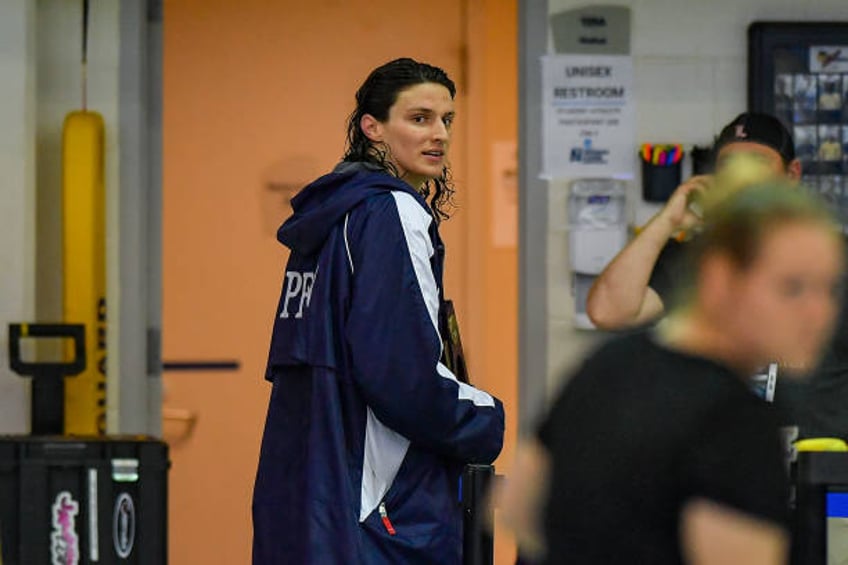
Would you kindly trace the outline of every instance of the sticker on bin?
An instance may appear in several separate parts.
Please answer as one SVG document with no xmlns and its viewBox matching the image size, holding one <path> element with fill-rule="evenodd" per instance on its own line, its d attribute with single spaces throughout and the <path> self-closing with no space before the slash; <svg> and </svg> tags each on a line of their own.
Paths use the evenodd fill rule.
<svg viewBox="0 0 848 565">
<path fill-rule="evenodd" d="M 138 459 L 112 459 L 112 479 L 116 482 L 138 482 L 138 468 L 139 464 Z"/>
<path fill-rule="evenodd" d="M 53 531 L 51 537 L 51 565 L 79 565 L 79 543 L 76 529 L 75 518 L 79 512 L 79 504 L 68 491 L 61 491 L 57 496 L 52 506 L 52 521 Z"/>
<path fill-rule="evenodd" d="M 134 545 L 136 522 L 136 517 L 134 505 L 132 497 L 127 493 L 121 493 L 116 500 L 113 515 L 113 543 L 116 554 L 122 559 L 126 559 L 132 552 Z"/>
<path fill-rule="evenodd" d="M 89 551 L 90 561 L 94 563 L 99 561 L 98 515 L 98 491 L 97 489 L 98 473 L 97 469 L 89 468 L 88 473 L 88 515 L 89 521 L 88 525 L 89 537 Z"/>
</svg>

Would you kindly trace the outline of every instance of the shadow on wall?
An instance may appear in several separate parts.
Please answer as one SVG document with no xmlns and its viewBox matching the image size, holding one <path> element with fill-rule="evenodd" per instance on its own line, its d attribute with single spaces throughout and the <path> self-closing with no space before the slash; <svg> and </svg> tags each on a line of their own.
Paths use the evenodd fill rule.
<svg viewBox="0 0 848 565">
<path fill-rule="evenodd" d="M 308 155 L 293 155 L 279 160 L 271 164 L 264 173 L 262 177 L 260 202 L 263 234 L 275 237 L 278 228 L 292 213 L 290 201 L 302 188 L 315 179 L 323 172 L 317 159 Z"/>
</svg>

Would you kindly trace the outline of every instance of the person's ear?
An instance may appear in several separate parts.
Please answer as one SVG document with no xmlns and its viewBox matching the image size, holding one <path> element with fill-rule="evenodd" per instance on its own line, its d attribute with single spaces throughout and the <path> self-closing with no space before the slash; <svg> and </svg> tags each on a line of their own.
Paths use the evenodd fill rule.
<svg viewBox="0 0 848 565">
<path fill-rule="evenodd" d="M 802 166 L 800 160 L 796 158 L 791 161 L 787 166 L 787 176 L 790 180 L 794 181 L 798 181 L 801 179 L 802 171 Z"/>
<path fill-rule="evenodd" d="M 360 126 L 363 132 L 368 139 L 373 142 L 383 142 L 383 124 L 373 116 L 369 114 L 364 114 L 360 121 Z"/>
</svg>

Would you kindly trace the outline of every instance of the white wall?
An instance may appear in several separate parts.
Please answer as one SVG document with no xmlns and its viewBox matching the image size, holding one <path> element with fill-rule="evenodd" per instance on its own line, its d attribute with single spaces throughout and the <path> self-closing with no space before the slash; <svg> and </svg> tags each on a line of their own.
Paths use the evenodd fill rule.
<svg viewBox="0 0 848 565">
<path fill-rule="evenodd" d="M 35 115 L 36 108 L 35 87 L 35 8 L 31 0 L 6 0 L 0 3 L 0 78 L 0 148 L 0 227 L 2 234 L 0 241 L 0 433 L 23 433 L 28 428 L 28 384 L 9 371 L 7 325 L 11 322 L 31 322 L 35 313 Z"/>
<path fill-rule="evenodd" d="M 63 120 L 68 113 L 81 108 L 81 23 L 82 3 L 64 0 L 38 0 L 37 5 L 37 154 L 38 169 L 37 176 L 37 315 L 40 320 L 51 322 L 62 321 L 62 137 Z M 114 191 L 118 185 L 117 154 L 118 90 L 118 59 L 119 45 L 118 16 L 119 2 L 92 2 L 89 9 L 87 105 L 89 110 L 98 112 L 104 117 L 106 146 L 106 191 Z"/>
<path fill-rule="evenodd" d="M 81 2 L 62 0 L 1 0 L 0 5 L 0 170 L 0 270 L 0 434 L 21 433 L 28 431 L 29 400 L 26 382 L 14 376 L 8 368 L 7 324 L 11 322 L 57 322 L 62 320 L 62 295 L 61 146 L 63 121 L 66 113 L 81 108 Z M 89 23 L 88 107 L 103 114 L 106 125 L 106 190 L 114 195 L 118 188 L 117 146 L 118 106 L 119 1 L 91 3 Z M 113 236 L 107 240 L 107 252 L 117 258 L 117 243 Z M 41 348 L 38 353 L 55 354 L 48 348 Z"/>
<path fill-rule="evenodd" d="M 637 106 L 637 141 L 642 141 L 708 145 L 722 126 L 746 109 L 747 91 L 747 28 L 752 21 L 848 21 L 848 0 L 661 0 L 597 1 L 549 0 L 549 13 L 586 6 L 617 4 L 631 7 L 631 51 L 634 61 L 634 77 Z M 556 386 L 565 372 L 579 360 L 587 348 L 599 338 L 597 334 L 573 329 L 573 306 L 567 262 L 568 254 L 566 224 L 567 182 L 550 182 L 549 189 L 548 287 L 550 309 L 548 339 L 549 384 Z M 638 180 L 630 184 L 631 219 L 635 225 L 643 225 L 659 208 L 641 201 L 641 185 Z"/>
</svg>

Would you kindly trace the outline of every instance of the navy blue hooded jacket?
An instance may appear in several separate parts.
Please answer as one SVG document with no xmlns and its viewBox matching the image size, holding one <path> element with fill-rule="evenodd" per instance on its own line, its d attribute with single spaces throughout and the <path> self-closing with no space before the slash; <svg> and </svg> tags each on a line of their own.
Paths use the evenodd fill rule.
<svg viewBox="0 0 848 565">
<path fill-rule="evenodd" d="M 294 215 L 279 228 L 278 240 L 291 249 L 272 336 L 266 378 L 273 383 L 253 498 L 254 565 L 327 564 L 460 564 L 462 516 L 458 500 L 458 478 L 465 463 L 491 463 L 503 447 L 504 415 L 500 400 L 457 379 L 441 361 L 443 348 L 438 325 L 442 279 L 443 249 L 431 212 L 423 199 L 405 182 L 361 164 L 344 163 L 302 190 L 292 201 Z"/>
</svg>

